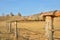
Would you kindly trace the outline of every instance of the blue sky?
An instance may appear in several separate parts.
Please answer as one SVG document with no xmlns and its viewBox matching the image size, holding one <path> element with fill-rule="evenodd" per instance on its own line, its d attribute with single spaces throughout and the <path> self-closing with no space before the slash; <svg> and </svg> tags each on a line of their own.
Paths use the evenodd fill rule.
<svg viewBox="0 0 60 40">
<path fill-rule="evenodd" d="M 28 15 L 36 14 L 41 12 L 50 11 L 56 10 L 60 10 L 60 0 L 0 0 L 0 14 L 1 16 L 4 12 L 4 14 L 10 14 L 8 13 L 13 12 L 14 15 L 15 13 L 15 15 L 19 12 L 23 15 L 25 16 Z"/>
</svg>

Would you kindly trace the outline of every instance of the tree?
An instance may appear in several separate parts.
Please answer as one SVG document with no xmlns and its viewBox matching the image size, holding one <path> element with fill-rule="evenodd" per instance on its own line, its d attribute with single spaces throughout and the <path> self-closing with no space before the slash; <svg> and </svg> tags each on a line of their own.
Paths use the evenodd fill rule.
<svg viewBox="0 0 60 40">
<path fill-rule="evenodd" d="M 2 16 L 5 16 L 5 13 L 2 13 Z"/>
<path fill-rule="evenodd" d="M 14 15 L 11 11 L 10 16 L 14 16 Z"/>
<path fill-rule="evenodd" d="M 18 16 L 21 16 L 21 14 L 22 13 L 18 12 Z"/>
</svg>

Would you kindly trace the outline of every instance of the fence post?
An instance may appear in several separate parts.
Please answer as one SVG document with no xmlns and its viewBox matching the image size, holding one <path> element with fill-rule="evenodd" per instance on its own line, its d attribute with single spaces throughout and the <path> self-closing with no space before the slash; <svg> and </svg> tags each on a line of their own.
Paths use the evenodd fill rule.
<svg viewBox="0 0 60 40">
<path fill-rule="evenodd" d="M 52 32 L 53 28 L 53 17 L 51 16 L 46 16 L 46 20 L 45 18 L 46 24 L 45 30 L 46 32 L 46 36 L 48 39 L 49 40 L 54 40 L 53 35 L 53 30 Z"/>
</svg>

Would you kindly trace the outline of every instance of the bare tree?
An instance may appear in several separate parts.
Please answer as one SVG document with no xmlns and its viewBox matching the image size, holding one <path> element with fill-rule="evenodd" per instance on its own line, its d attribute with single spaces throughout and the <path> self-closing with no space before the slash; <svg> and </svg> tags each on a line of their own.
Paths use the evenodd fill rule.
<svg viewBox="0 0 60 40">
<path fill-rule="evenodd" d="M 18 16 L 21 16 L 21 14 L 22 13 L 18 12 Z"/>
<path fill-rule="evenodd" d="M 10 11 L 10 16 L 14 16 L 15 15 L 11 12 Z"/>
<path fill-rule="evenodd" d="M 5 13 L 2 13 L 2 16 L 5 16 Z"/>
</svg>

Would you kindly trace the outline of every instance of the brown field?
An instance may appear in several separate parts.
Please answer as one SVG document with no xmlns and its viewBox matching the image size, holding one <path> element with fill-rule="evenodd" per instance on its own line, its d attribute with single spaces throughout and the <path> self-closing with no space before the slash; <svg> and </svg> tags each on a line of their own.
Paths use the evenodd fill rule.
<svg viewBox="0 0 60 40">
<path fill-rule="evenodd" d="M 9 17 L 5 16 L 6 17 L 2 16 L 0 18 L 0 40 L 48 40 L 50 38 L 46 38 L 45 33 L 46 35 L 46 29 L 45 31 L 46 23 L 45 19 L 46 21 L 46 19 L 41 16 L 45 15 L 47 14 L 44 14 L 40 15 L 42 14 L 38 14 L 39 16 L 37 18 L 37 15 L 27 16 L 29 17 L 19 16 L 7 16 Z M 60 40 L 60 17 L 57 17 L 57 16 L 53 18 L 53 26 L 54 30 L 53 28 L 54 33 L 53 34 L 54 40 Z M 48 15 L 50 15 L 49 13 Z M 59 13 L 59 12 L 58 11 L 58 13 Z M 32 18 L 31 19 L 31 17 L 32 17 Z"/>
</svg>

